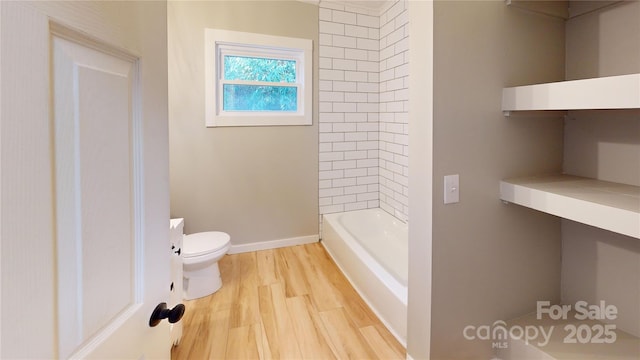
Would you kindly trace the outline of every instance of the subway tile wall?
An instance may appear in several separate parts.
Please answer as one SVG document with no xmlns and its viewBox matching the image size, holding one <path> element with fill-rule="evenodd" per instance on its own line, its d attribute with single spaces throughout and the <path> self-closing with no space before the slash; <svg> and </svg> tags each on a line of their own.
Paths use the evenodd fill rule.
<svg viewBox="0 0 640 360">
<path fill-rule="evenodd" d="M 320 2 L 319 47 L 320 64 L 319 171 L 319 192 L 320 214 L 379 207 L 403 220 L 408 217 L 408 108 L 408 14 L 406 10 L 406 0 L 390 1 L 382 13 L 332 2 Z"/>
</svg>

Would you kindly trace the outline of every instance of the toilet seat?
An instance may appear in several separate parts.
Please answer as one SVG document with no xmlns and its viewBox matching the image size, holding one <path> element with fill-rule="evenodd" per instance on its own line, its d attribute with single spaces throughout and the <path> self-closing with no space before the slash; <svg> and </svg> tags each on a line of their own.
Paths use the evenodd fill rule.
<svg viewBox="0 0 640 360">
<path fill-rule="evenodd" d="M 208 232 L 203 232 L 186 235 L 183 241 L 182 254 L 184 258 L 197 257 L 213 253 L 228 247 L 230 241 L 230 237 L 227 233 L 216 231 L 210 231 Z"/>
</svg>

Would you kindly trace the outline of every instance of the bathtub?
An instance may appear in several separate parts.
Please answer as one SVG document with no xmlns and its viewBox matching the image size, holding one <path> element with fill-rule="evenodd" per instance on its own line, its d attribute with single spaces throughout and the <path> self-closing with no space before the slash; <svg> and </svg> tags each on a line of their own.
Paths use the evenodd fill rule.
<svg viewBox="0 0 640 360">
<path fill-rule="evenodd" d="M 408 226 L 381 209 L 368 209 L 355 211 L 323 215 L 322 244 L 357 291 L 386 326 L 401 343 L 406 347 L 407 299 L 408 257 Z"/>
</svg>

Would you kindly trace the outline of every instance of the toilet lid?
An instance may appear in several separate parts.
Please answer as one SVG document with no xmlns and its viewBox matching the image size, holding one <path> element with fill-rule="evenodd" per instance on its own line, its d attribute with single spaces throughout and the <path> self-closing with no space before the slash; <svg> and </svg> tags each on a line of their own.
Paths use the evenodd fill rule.
<svg viewBox="0 0 640 360">
<path fill-rule="evenodd" d="M 183 240 L 183 244 L 182 253 L 184 257 L 196 256 L 216 251 L 221 249 L 228 245 L 230 237 L 227 233 L 215 231 L 203 232 L 186 235 Z"/>
</svg>

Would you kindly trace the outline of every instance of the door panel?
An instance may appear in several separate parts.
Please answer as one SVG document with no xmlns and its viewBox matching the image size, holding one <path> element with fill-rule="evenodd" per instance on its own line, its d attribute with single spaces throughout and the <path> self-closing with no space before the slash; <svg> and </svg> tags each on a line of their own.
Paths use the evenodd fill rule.
<svg viewBox="0 0 640 360">
<path fill-rule="evenodd" d="M 133 96 L 136 87 L 136 63 L 133 56 L 120 57 L 94 49 L 85 44 L 64 39 L 54 35 L 52 39 L 53 68 L 54 152 L 57 246 L 58 264 L 69 264 L 61 267 L 58 277 L 58 318 L 72 320 L 60 322 L 60 355 L 65 358 L 76 351 L 81 344 L 96 336 L 118 316 L 137 303 L 134 291 L 141 283 L 140 274 L 135 274 L 136 260 L 143 259 L 134 253 L 137 248 L 135 213 L 140 211 L 135 205 L 141 191 L 131 184 L 139 183 L 139 171 L 135 171 L 133 164 L 140 163 L 133 152 L 134 146 L 140 146 L 140 135 L 133 133 L 132 121 L 137 121 L 132 110 L 140 107 Z"/>
</svg>

